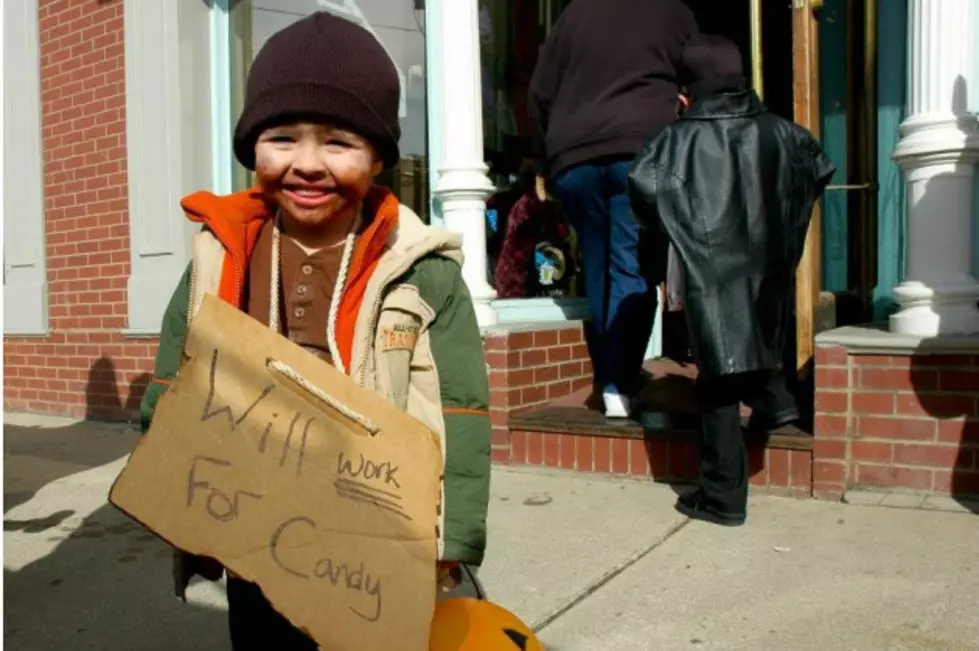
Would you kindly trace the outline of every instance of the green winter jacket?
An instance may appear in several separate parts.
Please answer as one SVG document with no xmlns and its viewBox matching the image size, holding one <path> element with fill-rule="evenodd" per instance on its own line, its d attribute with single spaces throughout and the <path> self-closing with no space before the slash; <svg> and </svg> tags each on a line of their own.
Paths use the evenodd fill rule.
<svg viewBox="0 0 979 651">
<path fill-rule="evenodd" d="M 393 224 L 378 247 L 376 265 L 363 281 L 364 298 L 356 312 L 348 372 L 358 384 L 372 389 L 429 426 L 439 436 L 445 456 L 438 547 L 440 560 L 479 565 L 484 557 L 490 474 L 490 430 L 486 365 L 472 301 L 461 274 L 461 237 L 447 230 L 427 226 L 405 206 L 396 206 Z M 247 255 L 259 229 L 254 224 L 269 217 L 256 192 L 220 197 L 201 192 L 181 202 L 189 218 L 206 225 L 194 238 L 192 260 L 171 299 L 164 315 L 153 380 L 141 402 L 142 429 L 147 430 L 159 399 L 178 372 L 189 321 L 207 292 L 229 300 L 228 288 L 243 294 L 242 283 L 229 275 L 246 278 Z M 409 333 L 410 348 L 403 335 L 392 337 L 392 333 Z"/>
</svg>

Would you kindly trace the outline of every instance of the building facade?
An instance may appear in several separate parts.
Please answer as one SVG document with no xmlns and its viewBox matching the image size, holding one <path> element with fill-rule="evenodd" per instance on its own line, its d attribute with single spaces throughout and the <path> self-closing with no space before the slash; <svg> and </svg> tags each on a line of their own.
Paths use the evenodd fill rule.
<svg viewBox="0 0 979 651">
<path fill-rule="evenodd" d="M 151 368 L 161 317 L 167 297 L 188 262 L 191 227 L 177 205 L 181 196 L 201 188 L 225 194 L 249 186 L 249 175 L 232 157 L 231 136 L 251 58 L 272 32 L 313 11 L 326 10 L 368 27 L 388 50 L 401 79 L 402 164 L 382 180 L 424 218 L 466 232 L 466 275 L 483 325 L 544 320 L 569 321 L 585 314 L 581 300 L 494 301 L 483 228 L 486 200 L 497 191 L 483 156 L 513 135 L 505 127 L 481 127 L 484 106 L 490 123 L 514 123 L 510 92 L 481 83 L 481 72 L 502 77 L 509 40 L 510 3 L 390 2 L 386 0 L 252 0 L 247 2 L 142 0 L 29 0 L 4 6 L 5 105 L 4 246 L 5 405 L 8 409 L 97 418 L 130 419 Z M 520 17 L 525 30 L 540 29 L 549 18 L 536 10 Z M 524 91 L 533 67 L 533 56 L 522 68 Z M 506 177 L 509 167 L 496 165 L 496 180 Z M 497 119 L 494 106 L 510 117 Z"/>
<path fill-rule="evenodd" d="M 117 420 L 131 419 L 150 374 L 163 307 L 189 259 L 190 225 L 177 206 L 181 196 L 202 188 L 224 193 L 246 188 L 251 180 L 232 156 L 231 137 L 250 60 L 272 32 L 316 10 L 330 11 L 368 27 L 388 50 L 401 79 L 402 161 L 383 181 L 424 218 L 464 233 L 465 273 L 484 330 L 492 391 L 495 459 L 576 467 L 580 455 L 588 456 L 587 469 L 649 474 L 656 463 L 628 445 L 572 437 L 569 443 L 530 453 L 532 435 L 511 429 L 509 413 L 562 398 L 591 384 L 582 319 L 587 310 L 575 284 L 501 299 L 492 285 L 492 270 L 501 227 L 528 153 L 526 97 L 539 46 L 569 0 L 21 0 L 3 3 L 4 409 Z M 868 3 L 862 19 L 873 43 L 872 116 L 872 164 L 852 153 L 867 124 L 855 120 L 847 71 L 856 53 L 849 21 L 858 19 L 844 0 L 765 3 L 763 37 L 755 0 L 726 3 L 691 2 L 705 31 L 727 31 L 747 52 L 762 51 L 766 103 L 791 117 L 793 97 L 791 26 L 801 12 L 814 13 L 819 23 L 818 128 L 827 151 L 842 168 L 823 204 L 817 284 L 836 292 L 852 288 L 858 274 L 873 305 L 867 320 L 890 319 L 891 327 L 835 330 L 817 337 L 815 444 L 793 463 L 810 465 L 800 481 L 831 495 L 856 485 L 903 484 L 941 492 L 955 467 L 979 474 L 976 397 L 962 399 L 955 414 L 901 405 L 930 391 L 979 391 L 979 319 L 977 313 L 979 186 L 974 173 L 979 151 L 974 118 L 979 104 L 979 10 L 973 0 L 898 0 Z M 934 450 L 899 453 L 885 433 L 906 430 L 902 419 L 923 420 Z M 874 189 L 873 232 L 855 232 L 854 186 Z M 852 240 L 872 241 L 873 258 L 861 263 L 853 253 Z M 860 412 L 864 393 L 873 394 L 882 413 Z M 915 377 L 950 377 L 916 393 Z M 872 461 L 858 461 L 865 442 L 879 444 Z M 947 356 L 915 361 L 913 354 L 927 349 Z M 660 350 L 657 329 L 648 354 Z M 932 465 L 913 465 L 914 453 Z"/>
</svg>

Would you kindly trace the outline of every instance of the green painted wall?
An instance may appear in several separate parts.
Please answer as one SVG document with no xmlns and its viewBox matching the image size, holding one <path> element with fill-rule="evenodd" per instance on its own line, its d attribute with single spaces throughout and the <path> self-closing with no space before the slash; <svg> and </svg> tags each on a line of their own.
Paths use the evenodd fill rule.
<svg viewBox="0 0 979 651">
<path fill-rule="evenodd" d="M 825 152 L 836 165 L 838 170 L 831 184 L 845 184 L 847 177 L 847 141 L 846 102 L 847 68 L 846 33 L 846 0 L 826 0 L 819 19 L 820 31 L 820 97 L 821 119 L 820 129 L 822 144 Z M 823 198 L 822 262 L 822 284 L 825 291 L 839 292 L 847 288 L 847 191 L 829 189 Z"/>
<path fill-rule="evenodd" d="M 891 157 L 898 140 L 900 123 L 906 116 L 907 94 L 907 19 L 908 11 L 907 0 L 886 0 L 878 3 L 878 180 L 879 187 L 878 206 L 878 284 L 874 294 L 875 318 L 883 318 L 893 312 L 892 289 L 903 280 L 906 243 L 906 216 L 905 187 L 902 173 Z"/>
<path fill-rule="evenodd" d="M 891 158 L 898 138 L 898 128 L 906 113 L 907 63 L 907 0 L 889 0 L 878 3 L 878 150 L 877 181 L 879 186 L 878 209 L 878 283 L 874 293 L 875 318 L 884 318 L 892 308 L 891 289 L 901 281 L 904 267 L 905 200 L 903 179 L 900 170 Z M 847 83 L 846 0 L 826 0 L 820 15 L 821 89 L 821 132 L 823 147 L 839 169 L 832 184 L 847 184 L 847 155 L 846 88 Z M 828 291 L 841 291 L 847 288 L 848 192 L 828 189 L 823 202 L 823 288 Z"/>
</svg>

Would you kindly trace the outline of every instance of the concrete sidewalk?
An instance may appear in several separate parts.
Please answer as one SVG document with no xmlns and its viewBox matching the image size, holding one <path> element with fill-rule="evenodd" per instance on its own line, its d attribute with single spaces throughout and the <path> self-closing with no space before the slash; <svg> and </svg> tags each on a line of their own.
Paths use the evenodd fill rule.
<svg viewBox="0 0 979 651">
<path fill-rule="evenodd" d="M 549 651 L 789 650 L 848 651 L 979 650 L 979 515 L 906 510 L 760 497 L 753 498 L 748 525 L 735 531 L 687 521 L 672 510 L 675 494 L 669 486 L 572 475 L 499 469 L 494 474 L 490 519 L 490 551 L 479 576 L 491 599 L 511 609 L 538 629 Z M 90 650 L 163 651 L 211 651 L 229 648 L 221 585 L 195 584 L 188 605 L 172 598 L 168 549 L 105 502 L 107 492 L 137 437 L 122 427 L 18 415 L 4 415 L 4 640 L 18 651 Z"/>
</svg>

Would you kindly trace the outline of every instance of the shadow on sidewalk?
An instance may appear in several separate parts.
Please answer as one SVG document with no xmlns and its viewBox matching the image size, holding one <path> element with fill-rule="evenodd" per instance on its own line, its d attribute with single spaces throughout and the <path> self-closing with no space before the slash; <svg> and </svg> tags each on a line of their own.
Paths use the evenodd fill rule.
<svg viewBox="0 0 979 651">
<path fill-rule="evenodd" d="M 4 425 L 4 642 L 17 651 L 112 651 L 218 651 L 230 648 L 224 591 L 221 584 L 197 583 L 191 588 L 187 605 L 174 597 L 170 546 L 107 502 L 108 490 L 139 438 L 135 427 L 99 422 L 103 419 L 135 414 L 150 376 L 146 373 L 131 382 L 125 403 L 119 399 L 114 362 L 103 356 L 91 368 L 86 389 L 88 420 L 59 427 Z M 475 575 L 465 575 L 463 584 L 451 596 L 476 596 Z"/>
<path fill-rule="evenodd" d="M 28 500 L 41 488 L 63 477 L 103 465 L 127 455 L 135 444 L 135 439 L 120 425 L 84 422 L 79 422 L 58 428 L 4 424 L 3 432 L 4 470 L 4 508 L 5 512 Z M 89 372 L 86 387 L 86 419 L 98 421 L 110 413 L 117 417 L 138 412 L 139 402 L 151 376 L 147 373 L 139 376 L 130 384 L 125 404 L 121 401 L 118 393 L 115 366 L 110 358 L 102 357 L 94 363 Z"/>
<path fill-rule="evenodd" d="M 11 648 L 23 651 L 97 650 L 158 651 L 213 651 L 230 648 L 226 614 L 220 609 L 224 599 L 218 586 L 207 586 L 212 595 L 213 607 L 181 603 L 172 594 L 170 547 L 110 506 L 103 506 L 85 518 L 75 530 L 54 521 L 18 533 L 25 538 L 17 544 L 40 548 L 56 545 L 50 553 L 16 570 L 4 569 L 4 641 Z"/>
<path fill-rule="evenodd" d="M 222 587 L 212 584 L 193 588 L 197 603 L 185 604 L 173 597 L 170 546 L 107 503 L 107 491 L 138 439 L 138 433 L 124 426 L 94 422 L 80 422 L 61 427 L 4 425 L 4 641 L 10 648 L 25 651 L 95 650 L 160 651 L 212 651 L 230 648 Z M 87 414 L 104 417 L 134 413 L 149 376 L 144 374 L 131 383 L 125 403 L 117 396 L 114 363 L 103 357 L 91 368 L 87 389 Z"/>
</svg>

